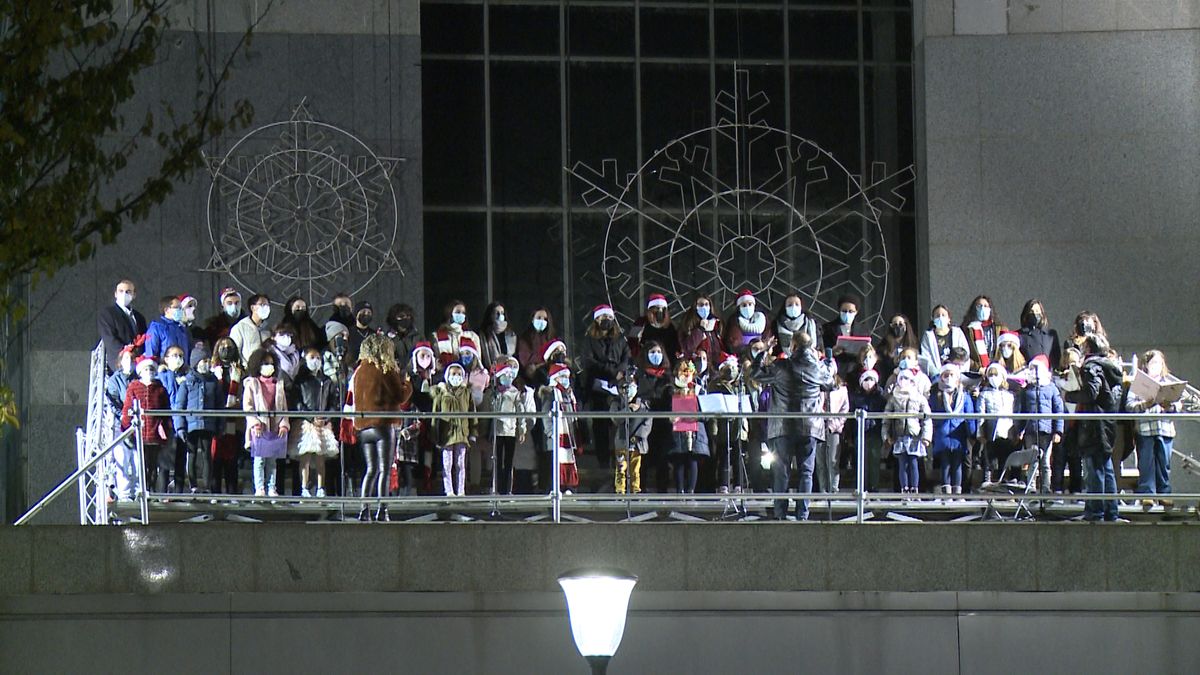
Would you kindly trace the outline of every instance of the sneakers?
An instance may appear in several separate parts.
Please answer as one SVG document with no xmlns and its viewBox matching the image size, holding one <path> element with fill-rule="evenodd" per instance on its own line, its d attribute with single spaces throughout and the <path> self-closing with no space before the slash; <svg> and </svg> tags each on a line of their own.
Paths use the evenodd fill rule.
<svg viewBox="0 0 1200 675">
<path fill-rule="evenodd" d="M 267 494 L 268 497 L 274 498 L 279 497 L 279 494 L 276 489 L 270 489 Z"/>
<path fill-rule="evenodd" d="M 308 488 L 304 487 L 303 489 L 302 487 L 301 497 L 304 498 L 309 498 L 312 496 Z"/>
<path fill-rule="evenodd" d="M 261 489 L 256 489 L 255 493 L 254 494 L 255 497 L 266 497 L 267 495 L 265 491 Z"/>
<path fill-rule="evenodd" d="M 323 487 L 319 487 L 316 491 L 316 497 L 319 498 L 325 498 L 326 496 L 326 492 L 324 488 Z"/>
</svg>

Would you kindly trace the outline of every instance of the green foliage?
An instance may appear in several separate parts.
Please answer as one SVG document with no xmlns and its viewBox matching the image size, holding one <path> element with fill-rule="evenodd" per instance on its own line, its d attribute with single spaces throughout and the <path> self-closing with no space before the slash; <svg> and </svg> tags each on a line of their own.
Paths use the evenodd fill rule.
<svg viewBox="0 0 1200 675">
<path fill-rule="evenodd" d="M 222 63 L 215 64 L 204 54 L 197 62 L 194 107 L 180 117 L 170 108 L 134 121 L 126 118 L 139 74 L 156 64 L 169 24 L 168 0 L 0 0 L 0 289 L 11 289 L 52 276 L 56 271 L 93 256 L 98 247 L 113 242 L 126 224 L 144 220 L 203 160 L 200 149 L 220 133 L 247 125 L 253 109 L 243 100 L 224 108 L 217 97 L 222 84 L 228 79 L 233 59 L 250 38 L 251 29 Z M 0 316 L 18 320 L 26 313 L 19 297 L 3 291 L 0 295 Z M 132 178 L 126 172 L 133 154 L 144 153 L 157 163 L 144 177 Z M 0 388 L 0 425 L 11 422 L 14 408 L 11 390 Z"/>
</svg>

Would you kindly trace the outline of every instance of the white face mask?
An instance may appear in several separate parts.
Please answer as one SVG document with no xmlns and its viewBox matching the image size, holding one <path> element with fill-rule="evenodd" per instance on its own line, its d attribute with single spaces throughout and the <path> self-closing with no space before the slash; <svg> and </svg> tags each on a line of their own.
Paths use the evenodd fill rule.
<svg viewBox="0 0 1200 675">
<path fill-rule="evenodd" d="M 1147 365 L 1146 372 L 1154 378 L 1158 378 L 1162 376 L 1163 370 L 1163 364 L 1161 360 L 1157 358 L 1148 362 Z"/>
<path fill-rule="evenodd" d="M 134 299 L 134 294 L 130 292 L 118 292 L 114 295 L 117 304 L 127 310 L 131 305 Z"/>
<path fill-rule="evenodd" d="M 998 375 L 990 375 L 988 378 L 988 382 L 993 388 L 998 389 L 1000 388 L 1004 380 L 1004 378 Z"/>
<path fill-rule="evenodd" d="M 1001 353 L 1004 358 L 1011 358 L 1013 354 L 1014 350 L 1012 346 L 1007 344 L 1001 347 Z"/>
<path fill-rule="evenodd" d="M 462 386 L 464 379 L 461 374 L 452 374 L 447 377 L 447 383 L 452 387 L 456 388 Z"/>
<path fill-rule="evenodd" d="M 306 365 L 310 371 L 317 372 L 321 369 L 322 363 L 321 358 L 310 357 L 306 359 Z"/>
<path fill-rule="evenodd" d="M 270 305 L 259 305 L 255 307 L 256 314 L 261 321 L 265 321 L 269 318 L 271 310 Z"/>
<path fill-rule="evenodd" d="M 272 377 L 275 372 L 275 366 L 270 364 L 265 364 L 261 366 L 260 371 L 261 376 L 266 377 Z"/>
<path fill-rule="evenodd" d="M 276 344 L 280 347 L 284 349 L 291 347 L 292 343 L 292 336 L 284 334 L 286 335 L 278 335 L 275 339 Z"/>
<path fill-rule="evenodd" d="M 788 318 L 795 319 L 801 315 L 802 311 L 802 307 L 799 305 L 788 305 L 785 307 L 785 311 Z"/>
<path fill-rule="evenodd" d="M 176 356 L 166 357 L 166 364 L 170 370 L 177 370 L 182 367 L 183 359 L 180 357 Z"/>
<path fill-rule="evenodd" d="M 230 318 L 237 317 L 240 313 L 240 304 L 236 303 L 224 305 L 224 310 L 227 316 L 232 317 Z"/>
</svg>

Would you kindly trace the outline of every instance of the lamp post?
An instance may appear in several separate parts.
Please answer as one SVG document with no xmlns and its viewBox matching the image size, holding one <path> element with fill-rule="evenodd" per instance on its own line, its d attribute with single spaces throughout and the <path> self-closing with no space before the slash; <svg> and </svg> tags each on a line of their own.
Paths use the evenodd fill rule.
<svg viewBox="0 0 1200 675">
<path fill-rule="evenodd" d="M 608 662 L 619 647 L 624 631 L 630 595 L 637 581 L 636 576 L 622 570 L 607 568 L 586 568 L 565 572 L 557 578 L 566 596 L 570 623 L 574 640 L 580 653 L 588 662 L 594 675 L 603 675 L 606 671 Z"/>
</svg>

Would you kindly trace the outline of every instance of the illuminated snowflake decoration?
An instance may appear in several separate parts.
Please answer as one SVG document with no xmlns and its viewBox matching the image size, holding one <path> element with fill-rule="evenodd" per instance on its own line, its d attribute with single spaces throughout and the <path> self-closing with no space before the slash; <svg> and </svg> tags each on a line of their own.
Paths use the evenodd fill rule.
<svg viewBox="0 0 1200 675">
<path fill-rule="evenodd" d="M 403 272 L 393 249 L 398 229 L 397 197 L 391 179 L 400 160 L 377 156 L 365 143 L 347 131 L 312 118 L 302 100 L 288 120 L 264 125 L 243 136 L 222 158 L 206 158 L 212 179 L 208 195 L 207 223 L 213 251 L 205 271 L 228 273 L 246 290 L 267 293 L 278 302 L 298 294 L 317 307 L 336 290 L 351 289 L 352 296 L 367 287 L 381 271 Z"/>
<path fill-rule="evenodd" d="M 619 176 L 615 160 L 605 160 L 597 170 L 580 163 L 566 170 L 584 185 L 582 196 L 586 206 L 604 208 L 609 219 L 604 241 L 602 272 L 609 301 L 625 318 L 640 314 L 644 298 L 655 291 L 669 296 L 673 312 L 683 312 L 697 293 L 709 295 L 723 312 L 731 308 L 739 291 L 750 288 L 764 306 L 776 310 L 786 295 L 797 290 L 817 317 L 828 319 L 837 314 L 836 299 L 847 292 L 864 299 L 865 325 L 877 330 L 887 293 L 889 266 L 880 218 L 886 208 L 899 211 L 906 202 L 900 190 L 915 179 L 912 166 L 889 175 L 882 164 L 872 165 L 869 180 L 861 179 L 815 142 L 777 128 L 760 118 L 769 103 L 764 92 L 751 92 L 747 70 L 737 70 L 733 91 L 723 91 L 717 96 L 718 123 L 674 139 L 656 152 L 632 175 Z"/>
</svg>

